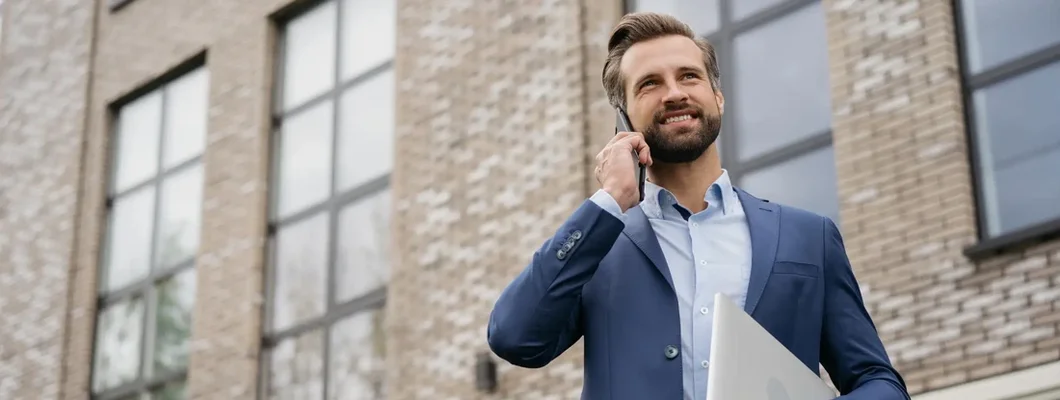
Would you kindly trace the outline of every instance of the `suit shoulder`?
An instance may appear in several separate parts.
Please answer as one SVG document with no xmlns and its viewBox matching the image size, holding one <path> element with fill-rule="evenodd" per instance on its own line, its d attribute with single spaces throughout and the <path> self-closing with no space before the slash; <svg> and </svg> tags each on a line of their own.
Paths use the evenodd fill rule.
<svg viewBox="0 0 1060 400">
<path fill-rule="evenodd" d="M 779 212 L 782 224 L 792 224 L 802 226 L 811 225 L 819 227 L 827 220 L 835 223 L 831 218 L 819 213 L 803 208 L 794 206 L 784 203 L 777 202 L 769 199 L 757 196 L 746 191 L 743 192 L 752 198 L 769 204 L 776 208 Z"/>
</svg>

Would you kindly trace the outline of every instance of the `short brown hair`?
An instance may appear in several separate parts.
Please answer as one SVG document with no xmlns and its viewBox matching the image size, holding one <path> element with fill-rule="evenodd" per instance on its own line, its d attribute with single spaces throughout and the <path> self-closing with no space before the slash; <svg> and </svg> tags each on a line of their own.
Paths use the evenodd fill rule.
<svg viewBox="0 0 1060 400">
<path fill-rule="evenodd" d="M 636 12 L 623 16 L 612 32 L 608 44 L 608 54 L 603 69 L 602 82 L 610 103 L 614 106 L 625 109 L 626 98 L 624 88 L 625 80 L 621 75 L 620 68 L 621 60 L 630 47 L 639 42 L 672 35 L 679 35 L 693 40 L 702 52 L 705 69 L 714 91 L 720 91 L 720 73 L 713 45 L 706 40 L 696 36 L 693 30 L 686 24 L 674 17 L 669 15 L 651 12 Z"/>
</svg>

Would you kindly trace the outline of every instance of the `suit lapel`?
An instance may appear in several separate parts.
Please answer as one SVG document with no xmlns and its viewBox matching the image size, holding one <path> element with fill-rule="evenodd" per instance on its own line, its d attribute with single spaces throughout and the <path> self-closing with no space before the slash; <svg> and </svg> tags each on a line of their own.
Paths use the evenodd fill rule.
<svg viewBox="0 0 1060 400">
<path fill-rule="evenodd" d="M 644 253 L 654 266 L 663 276 L 673 291 L 674 287 L 673 281 L 663 252 L 656 236 L 647 217 L 639 205 L 628 209 L 625 221 L 626 225 L 624 232 L 639 249 Z"/>
<path fill-rule="evenodd" d="M 765 286 L 772 270 L 776 255 L 779 237 L 779 207 L 772 203 L 758 199 L 748 194 L 741 189 L 737 189 L 748 223 L 752 247 L 752 264 L 745 306 L 745 311 L 752 315 L 764 291 Z"/>
</svg>

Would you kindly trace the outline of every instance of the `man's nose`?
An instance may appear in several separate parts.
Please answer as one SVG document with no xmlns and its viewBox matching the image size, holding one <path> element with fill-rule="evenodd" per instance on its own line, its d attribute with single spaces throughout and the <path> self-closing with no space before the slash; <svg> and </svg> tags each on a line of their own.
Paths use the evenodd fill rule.
<svg viewBox="0 0 1060 400">
<path fill-rule="evenodd" d="M 667 91 L 664 100 L 669 103 L 680 102 L 686 101 L 688 97 L 687 93 L 678 85 L 674 82 L 670 82 L 667 86 Z"/>
</svg>

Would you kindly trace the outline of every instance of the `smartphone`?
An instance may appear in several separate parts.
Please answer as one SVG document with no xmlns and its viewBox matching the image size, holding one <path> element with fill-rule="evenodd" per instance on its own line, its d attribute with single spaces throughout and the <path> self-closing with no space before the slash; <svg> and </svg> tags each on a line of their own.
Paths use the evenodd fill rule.
<svg viewBox="0 0 1060 400">
<path fill-rule="evenodd" d="M 635 171 L 636 178 L 638 182 L 639 200 L 641 203 L 644 199 L 644 186 L 646 174 L 645 173 L 645 165 L 640 163 L 638 154 L 635 149 L 632 152 L 633 161 L 636 166 Z M 616 127 L 615 134 L 621 131 L 631 132 L 635 132 L 627 114 L 622 108 L 616 106 Z"/>
</svg>

